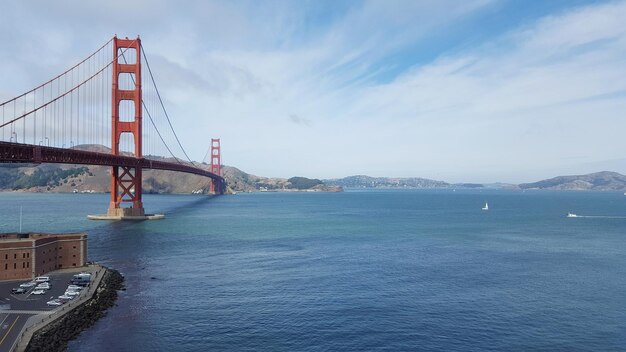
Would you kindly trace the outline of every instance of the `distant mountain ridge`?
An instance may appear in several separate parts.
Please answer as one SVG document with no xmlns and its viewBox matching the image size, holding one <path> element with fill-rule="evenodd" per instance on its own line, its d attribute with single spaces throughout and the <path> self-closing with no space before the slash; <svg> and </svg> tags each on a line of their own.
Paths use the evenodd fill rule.
<svg viewBox="0 0 626 352">
<path fill-rule="evenodd" d="M 520 189 L 537 189 L 560 190 L 586 190 L 609 191 L 619 191 L 626 190 L 626 176 L 615 172 L 604 171 L 583 175 L 560 176 L 531 183 L 524 183 L 518 185 Z"/>
<path fill-rule="evenodd" d="M 459 183 L 453 184 L 442 181 L 433 180 L 419 177 L 409 178 L 373 177 L 362 175 L 349 176 L 344 178 L 323 180 L 325 184 L 329 185 L 340 186 L 344 188 L 390 188 L 388 189 L 413 188 L 417 189 L 426 188 L 465 188 L 478 189 L 482 188 L 497 189 L 535 189 L 558 190 L 584 190 L 607 191 L 626 191 L 626 176 L 615 172 L 603 171 L 584 175 L 560 176 L 548 179 L 530 183 L 523 183 L 518 185 L 505 183 L 492 183 L 488 184 L 466 183 Z"/>
<path fill-rule="evenodd" d="M 429 179 L 416 177 L 408 178 L 373 177 L 362 175 L 356 175 L 338 179 L 331 179 L 323 180 L 325 184 L 347 188 L 446 188 L 450 186 L 450 184 L 442 181 L 438 181 Z"/>
<path fill-rule="evenodd" d="M 302 177 L 293 177 L 288 179 L 284 178 L 271 178 L 258 176 L 246 173 L 232 166 L 222 166 L 223 175 L 227 182 L 229 188 L 237 192 L 272 191 L 290 192 L 293 191 L 310 191 L 333 192 L 339 192 L 343 191 L 342 187 L 334 185 L 330 185 L 321 180 Z"/>
</svg>

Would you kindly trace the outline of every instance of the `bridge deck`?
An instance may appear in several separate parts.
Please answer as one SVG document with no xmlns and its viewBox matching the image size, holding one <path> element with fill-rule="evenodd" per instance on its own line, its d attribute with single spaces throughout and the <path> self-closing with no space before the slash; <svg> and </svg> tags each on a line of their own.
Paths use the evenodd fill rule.
<svg viewBox="0 0 626 352">
<path fill-rule="evenodd" d="M 117 156 L 104 153 L 85 151 L 74 149 L 59 148 L 26 144 L 13 143 L 0 141 L 0 163 L 53 163 L 110 166 L 137 167 L 144 169 L 156 169 L 174 171 L 194 174 L 210 178 L 222 184 L 226 181 L 222 177 L 208 171 L 195 167 L 183 164 L 132 157 L 133 156 Z"/>
</svg>

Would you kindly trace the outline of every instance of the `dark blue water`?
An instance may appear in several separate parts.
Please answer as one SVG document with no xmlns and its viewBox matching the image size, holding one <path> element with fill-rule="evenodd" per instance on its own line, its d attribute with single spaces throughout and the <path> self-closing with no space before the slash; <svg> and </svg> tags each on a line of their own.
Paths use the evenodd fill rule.
<svg viewBox="0 0 626 352">
<path fill-rule="evenodd" d="M 24 231 L 88 231 L 90 257 L 125 273 L 128 288 L 108 315 L 70 344 L 69 351 L 198 351 L 217 350 L 240 351 L 401 351 L 544 350 L 549 351 L 626 350 L 626 197 L 619 193 L 476 191 L 445 191 L 368 191 L 325 194 L 317 193 L 284 194 L 278 193 L 245 194 L 212 198 L 197 196 L 146 196 L 148 210 L 167 212 L 167 220 L 142 222 L 89 222 L 84 215 L 102 212 L 108 204 L 107 195 L 0 194 L 0 231 L 16 231 L 20 204 L 24 209 Z M 565 218 L 567 212 L 600 217 Z M 491 211 L 479 210 L 488 200 Z"/>
</svg>

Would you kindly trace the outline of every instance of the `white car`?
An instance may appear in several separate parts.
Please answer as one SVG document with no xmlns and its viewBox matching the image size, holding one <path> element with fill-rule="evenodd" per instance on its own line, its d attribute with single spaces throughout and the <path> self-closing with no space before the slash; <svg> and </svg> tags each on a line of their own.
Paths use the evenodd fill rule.
<svg viewBox="0 0 626 352">
<path fill-rule="evenodd" d="M 64 295 L 66 294 L 59 296 L 58 299 L 63 300 L 70 300 L 74 298 L 74 296 Z"/>
<path fill-rule="evenodd" d="M 46 304 L 50 306 L 59 306 L 63 304 L 63 302 L 62 302 L 58 299 L 53 299 L 55 300 L 48 301 Z"/>
<path fill-rule="evenodd" d="M 38 285 L 34 288 L 37 289 L 43 289 L 45 290 L 50 289 L 50 285 L 47 283 L 42 283 Z"/>
<path fill-rule="evenodd" d="M 68 288 L 68 290 L 79 291 L 83 289 L 83 287 L 76 285 L 69 285 Z"/>
<path fill-rule="evenodd" d="M 19 285 L 19 287 L 27 289 L 32 287 L 36 285 L 37 284 L 33 281 L 29 282 L 27 282 Z"/>
<path fill-rule="evenodd" d="M 90 273 L 86 273 L 82 272 L 84 273 L 80 273 L 73 276 L 73 279 L 78 280 L 85 280 L 90 281 L 91 279 L 91 275 Z"/>
<path fill-rule="evenodd" d="M 34 280 L 38 283 L 49 282 L 50 280 L 51 279 L 47 276 L 42 276 L 38 277 Z"/>
<path fill-rule="evenodd" d="M 35 290 L 31 293 L 34 295 L 42 295 L 46 293 L 46 291 L 41 289 L 37 289 L 39 290 Z"/>
<path fill-rule="evenodd" d="M 81 293 L 77 291 L 67 290 L 64 294 L 68 296 L 72 296 L 72 297 L 76 296 L 80 294 Z"/>
</svg>

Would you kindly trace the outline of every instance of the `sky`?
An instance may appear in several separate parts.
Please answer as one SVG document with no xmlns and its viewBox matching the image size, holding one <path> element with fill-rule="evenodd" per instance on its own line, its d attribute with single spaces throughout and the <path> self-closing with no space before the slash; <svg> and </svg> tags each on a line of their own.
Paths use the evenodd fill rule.
<svg viewBox="0 0 626 352">
<path fill-rule="evenodd" d="M 359 174 L 398 177 L 423 177 L 452 182 L 529 182 L 564 174 L 578 174 L 606 170 L 626 172 L 626 1 L 528 1 L 524 0 L 354 1 L 108 1 L 8 1 L 0 3 L 0 100 L 6 100 L 32 88 L 76 64 L 116 34 L 121 37 L 140 37 L 174 126 L 192 160 L 202 160 L 212 138 L 221 138 L 223 162 L 259 176 L 333 178 Z"/>
</svg>

